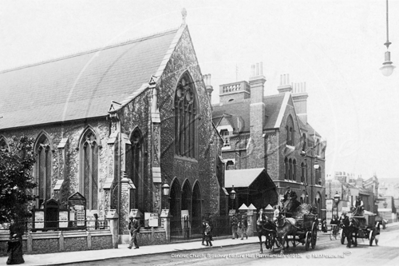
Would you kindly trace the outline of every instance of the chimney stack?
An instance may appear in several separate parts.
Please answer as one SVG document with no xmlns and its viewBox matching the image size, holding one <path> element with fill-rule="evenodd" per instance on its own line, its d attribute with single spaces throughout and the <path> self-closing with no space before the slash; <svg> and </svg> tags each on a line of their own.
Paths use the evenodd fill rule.
<svg viewBox="0 0 399 266">
<path fill-rule="evenodd" d="M 250 104 L 250 142 L 253 148 L 253 150 L 246 156 L 249 156 L 248 164 L 248 168 L 262 168 L 267 167 L 265 158 L 267 156 L 258 156 L 265 153 L 265 139 L 263 138 L 265 121 L 265 104 L 263 100 L 264 94 L 264 84 L 266 80 L 263 74 L 263 63 L 261 62 L 255 64 L 251 66 L 251 77 L 249 78 L 250 96 L 251 99 Z"/>
<path fill-rule="evenodd" d="M 292 97 L 297 115 L 306 126 L 307 123 L 307 102 L 308 94 L 306 91 L 306 82 L 302 82 L 300 83 L 293 83 L 293 92 Z"/>
<path fill-rule="evenodd" d="M 289 74 L 284 74 L 280 75 L 280 86 L 279 84 L 278 89 L 279 93 L 291 92 L 292 90 L 292 85 L 290 83 L 289 78 Z"/>
</svg>

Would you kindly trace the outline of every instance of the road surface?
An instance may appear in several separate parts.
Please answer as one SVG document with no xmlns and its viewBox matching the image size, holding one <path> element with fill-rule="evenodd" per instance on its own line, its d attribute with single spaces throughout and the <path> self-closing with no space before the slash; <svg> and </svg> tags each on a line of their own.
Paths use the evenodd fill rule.
<svg viewBox="0 0 399 266">
<path fill-rule="evenodd" d="M 259 244 L 250 244 L 221 247 L 214 247 L 206 249 L 187 251 L 177 251 L 170 253 L 155 255 L 146 255 L 117 259 L 112 259 L 72 265 L 145 265 L 173 266 L 188 265 L 192 266 L 213 265 L 227 265 L 231 266 L 238 265 L 242 266 L 261 265 L 288 265 L 292 266 L 297 265 L 305 266 L 312 265 L 332 265 L 336 266 L 340 265 L 377 266 L 399 265 L 399 225 L 395 225 L 381 231 L 378 246 L 374 245 L 370 247 L 367 239 L 359 239 L 357 247 L 348 248 L 340 243 L 339 239 L 335 240 L 331 240 L 327 234 L 319 232 L 315 250 L 306 251 L 304 246 L 300 244 L 298 247 L 288 249 L 282 257 L 279 252 L 273 252 L 264 249 L 264 254 L 259 254 Z M 134 252 L 134 250 L 127 250 L 127 252 Z M 245 239 L 241 241 L 245 244 Z"/>
</svg>

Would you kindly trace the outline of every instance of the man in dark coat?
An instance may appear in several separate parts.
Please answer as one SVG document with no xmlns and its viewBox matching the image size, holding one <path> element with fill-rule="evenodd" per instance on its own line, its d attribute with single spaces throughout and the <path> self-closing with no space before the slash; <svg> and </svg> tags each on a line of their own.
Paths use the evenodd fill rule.
<svg viewBox="0 0 399 266">
<path fill-rule="evenodd" d="M 131 249 L 134 243 L 135 248 L 133 249 L 138 249 L 139 247 L 137 241 L 137 235 L 140 231 L 140 225 L 139 221 L 135 218 L 133 217 L 129 217 L 129 223 L 128 228 L 130 232 L 131 236 L 131 239 L 128 248 Z"/>
<path fill-rule="evenodd" d="M 206 235 L 205 233 L 206 229 L 206 222 L 204 219 L 202 222 L 202 245 L 205 245 Z"/>
<path fill-rule="evenodd" d="M 237 229 L 238 223 L 238 219 L 236 214 L 233 214 L 231 218 L 231 222 L 232 234 L 232 239 L 238 238 Z"/>
</svg>

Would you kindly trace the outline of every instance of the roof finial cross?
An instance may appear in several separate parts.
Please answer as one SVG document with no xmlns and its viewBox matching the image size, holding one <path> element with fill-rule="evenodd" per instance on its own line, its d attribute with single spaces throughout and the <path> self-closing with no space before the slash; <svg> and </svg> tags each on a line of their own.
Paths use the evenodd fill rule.
<svg viewBox="0 0 399 266">
<path fill-rule="evenodd" d="M 181 12 L 182 16 L 183 24 L 187 24 L 186 23 L 187 12 L 185 8 L 183 8 Z"/>
</svg>

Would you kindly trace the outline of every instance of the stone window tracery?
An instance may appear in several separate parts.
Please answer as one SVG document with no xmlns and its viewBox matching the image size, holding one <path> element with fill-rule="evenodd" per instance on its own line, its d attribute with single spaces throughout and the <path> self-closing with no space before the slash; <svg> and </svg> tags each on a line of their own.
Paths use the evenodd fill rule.
<svg viewBox="0 0 399 266">
<path fill-rule="evenodd" d="M 50 143 L 48 138 L 45 134 L 41 134 L 38 138 L 35 148 L 36 159 L 35 166 L 35 173 L 37 185 L 37 194 L 39 201 L 38 203 L 39 207 L 47 200 L 51 199 L 51 167 L 52 155 L 50 147 Z"/>
<path fill-rule="evenodd" d="M 86 208 L 90 210 L 94 210 L 98 208 L 98 149 L 98 142 L 96 136 L 92 130 L 88 129 L 84 134 L 81 139 L 80 148 L 81 153 L 80 154 L 81 158 L 80 167 L 81 165 L 80 174 L 80 184 L 79 189 L 86 199 Z"/>
<path fill-rule="evenodd" d="M 197 104 L 195 92 L 194 84 L 188 73 L 185 73 L 180 80 L 176 89 L 175 96 L 175 151 L 176 155 L 192 158 L 196 158 L 196 126 Z"/>
</svg>

